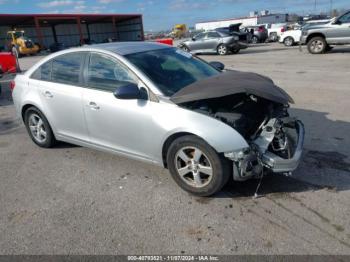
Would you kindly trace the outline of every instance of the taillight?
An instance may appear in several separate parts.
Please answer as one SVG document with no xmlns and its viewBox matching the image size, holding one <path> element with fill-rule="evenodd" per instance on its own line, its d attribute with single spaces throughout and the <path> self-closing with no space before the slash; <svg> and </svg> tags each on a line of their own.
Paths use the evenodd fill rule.
<svg viewBox="0 0 350 262">
<path fill-rule="evenodd" d="M 14 89 L 15 87 L 15 82 L 13 79 L 10 83 L 10 85 L 11 93 Z"/>
<path fill-rule="evenodd" d="M 264 27 L 259 27 L 258 30 L 258 32 L 263 32 L 264 31 Z"/>
<path fill-rule="evenodd" d="M 284 27 L 282 27 L 281 30 L 282 33 L 286 31 Z"/>
</svg>

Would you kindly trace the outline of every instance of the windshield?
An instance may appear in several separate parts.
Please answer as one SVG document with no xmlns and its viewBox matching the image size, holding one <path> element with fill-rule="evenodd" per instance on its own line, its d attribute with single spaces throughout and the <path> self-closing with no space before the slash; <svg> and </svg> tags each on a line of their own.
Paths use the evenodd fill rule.
<svg viewBox="0 0 350 262">
<path fill-rule="evenodd" d="M 205 78 L 220 74 L 220 72 L 208 64 L 196 57 L 195 57 L 188 53 L 175 48 L 165 48 L 167 49 L 156 50 L 126 55 L 127 59 L 136 66 L 154 82 L 164 95 L 171 96 L 186 86 Z"/>
</svg>

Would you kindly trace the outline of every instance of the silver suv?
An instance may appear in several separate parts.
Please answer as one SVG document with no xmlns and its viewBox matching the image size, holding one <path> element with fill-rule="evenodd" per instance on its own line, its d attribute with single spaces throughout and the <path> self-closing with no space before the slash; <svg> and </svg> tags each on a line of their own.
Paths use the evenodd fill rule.
<svg viewBox="0 0 350 262">
<path fill-rule="evenodd" d="M 308 50 L 311 54 L 321 54 L 327 51 L 331 50 L 331 45 L 337 45 L 350 44 L 350 11 L 347 11 L 338 17 L 332 20 L 328 23 L 320 25 L 309 26 L 302 31 L 301 44 L 307 44 Z"/>
</svg>

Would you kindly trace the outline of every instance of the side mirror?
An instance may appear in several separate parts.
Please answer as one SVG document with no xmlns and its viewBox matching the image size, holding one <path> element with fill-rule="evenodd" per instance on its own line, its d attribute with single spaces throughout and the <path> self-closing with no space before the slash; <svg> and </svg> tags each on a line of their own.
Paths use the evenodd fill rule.
<svg viewBox="0 0 350 262">
<path fill-rule="evenodd" d="M 218 70 L 222 71 L 223 70 L 225 69 L 225 65 L 222 63 L 217 61 L 216 61 L 209 62 L 210 65 Z"/>
<path fill-rule="evenodd" d="M 194 37 L 192 37 L 192 41 L 196 41 L 196 38 Z"/>
<path fill-rule="evenodd" d="M 140 90 L 136 84 L 129 83 L 116 89 L 113 94 L 114 94 L 115 97 L 119 99 L 127 99 L 125 100 L 139 99 L 142 97 L 141 94 Z"/>
<path fill-rule="evenodd" d="M 332 24 L 336 25 L 340 25 L 343 23 L 341 21 L 337 20 L 335 20 Z"/>
</svg>

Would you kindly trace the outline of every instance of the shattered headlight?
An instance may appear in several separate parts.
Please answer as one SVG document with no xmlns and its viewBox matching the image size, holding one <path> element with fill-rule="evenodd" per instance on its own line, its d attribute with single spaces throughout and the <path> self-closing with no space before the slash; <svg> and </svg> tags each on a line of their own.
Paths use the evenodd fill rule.
<svg viewBox="0 0 350 262">
<path fill-rule="evenodd" d="M 244 159 L 245 156 L 249 153 L 250 149 L 251 148 L 243 148 L 243 149 L 235 151 L 229 152 L 224 153 L 224 156 L 229 159 L 233 161 L 239 161 L 243 159 Z"/>
</svg>

